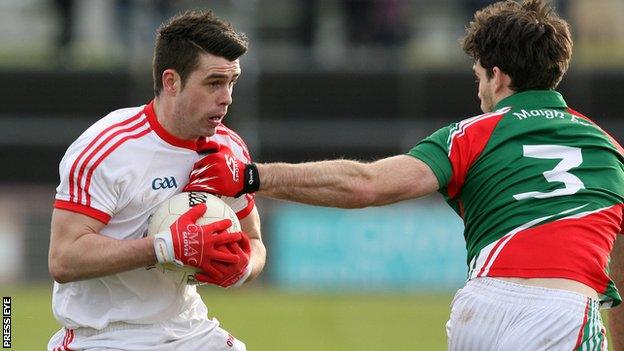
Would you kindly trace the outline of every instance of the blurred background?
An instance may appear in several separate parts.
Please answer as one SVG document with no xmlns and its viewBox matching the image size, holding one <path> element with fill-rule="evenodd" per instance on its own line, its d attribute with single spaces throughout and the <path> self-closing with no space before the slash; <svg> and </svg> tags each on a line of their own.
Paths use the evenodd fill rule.
<svg viewBox="0 0 624 351">
<path fill-rule="evenodd" d="M 88 126 L 114 109 L 145 104 L 152 99 L 151 58 L 156 27 L 165 19 L 186 9 L 211 9 L 250 37 L 250 50 L 241 60 L 243 70 L 226 123 L 245 138 L 256 161 L 301 161 L 340 157 L 370 160 L 408 151 L 416 142 L 442 126 L 480 113 L 470 62 L 457 44 L 474 10 L 494 1 L 481 0 L 176 0 L 1 0 L 0 9 L 0 135 L 0 293 L 13 296 L 15 349 L 40 349 L 57 328 L 50 310 L 51 281 L 47 268 L 50 213 L 58 178 L 58 163 L 68 145 Z M 334 210 L 261 199 L 257 202 L 263 221 L 263 235 L 269 251 L 267 267 L 261 279 L 236 292 L 202 288 L 205 300 L 225 326 L 255 350 L 404 350 L 445 348 L 444 326 L 453 292 L 464 283 L 466 258 L 461 222 L 437 195 L 418 201 L 367 210 Z M 572 24 L 576 50 L 569 72 L 560 87 L 570 106 L 589 115 L 620 142 L 624 133 L 624 123 L 619 117 L 624 89 L 624 0 L 555 0 L 560 13 Z"/>
</svg>

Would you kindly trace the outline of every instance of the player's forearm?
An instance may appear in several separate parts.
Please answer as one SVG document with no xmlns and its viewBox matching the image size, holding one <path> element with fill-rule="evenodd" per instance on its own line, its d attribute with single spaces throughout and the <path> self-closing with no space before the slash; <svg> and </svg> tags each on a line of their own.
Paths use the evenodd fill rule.
<svg viewBox="0 0 624 351">
<path fill-rule="evenodd" d="M 252 238 L 250 241 L 251 248 L 251 252 L 250 263 L 252 266 L 252 271 L 248 281 L 250 281 L 258 277 L 262 271 L 265 265 L 266 259 L 266 249 L 264 245 L 261 240 Z"/>
<path fill-rule="evenodd" d="M 624 351 L 624 306 L 620 305 L 620 306 L 608 310 L 608 330 L 611 337 L 611 342 L 612 350 L 617 351 Z M 624 236 L 618 235 L 611 255 L 610 272 L 612 278 L 621 294 L 624 293 Z"/>
<path fill-rule="evenodd" d="M 64 243 L 56 250 L 50 252 L 49 264 L 50 272 L 55 280 L 60 283 L 64 283 L 109 275 L 151 265 L 157 262 L 154 250 L 152 237 L 132 240 L 117 240 L 100 234 L 90 233 L 81 236 L 76 241 Z"/>
<path fill-rule="evenodd" d="M 265 196 L 315 205 L 348 208 L 357 208 L 371 205 L 374 201 L 371 186 L 373 182 L 373 174 L 367 169 L 366 164 L 348 160 L 335 160 L 331 161 L 312 162 L 297 164 L 278 163 L 264 164 L 257 164 L 260 177 L 260 193 Z"/>
</svg>

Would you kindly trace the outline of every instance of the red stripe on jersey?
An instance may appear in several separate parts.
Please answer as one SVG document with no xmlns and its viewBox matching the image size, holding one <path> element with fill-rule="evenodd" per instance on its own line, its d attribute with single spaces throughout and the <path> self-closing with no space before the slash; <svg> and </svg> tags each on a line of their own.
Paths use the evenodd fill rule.
<svg viewBox="0 0 624 351">
<path fill-rule="evenodd" d="M 70 336 L 69 340 L 66 346 L 66 350 L 69 351 L 73 351 L 69 346 L 74 340 L 74 330 L 72 329 L 69 330 Z"/>
<path fill-rule="evenodd" d="M 53 351 L 74 351 L 68 347 L 74 339 L 74 331 L 70 329 L 65 328 L 65 332 L 62 343 L 60 346 L 54 348 Z"/>
<path fill-rule="evenodd" d="M 134 134 L 127 135 L 122 138 L 114 144 L 105 152 L 99 157 L 91 167 L 86 177 L 85 189 L 86 199 L 86 205 L 90 206 L 91 197 L 89 193 L 89 189 L 92 176 L 95 170 L 104 159 L 111 153 L 121 145 L 125 142 L 132 139 L 137 139 L 151 132 L 151 128 L 147 128 L 142 131 L 138 133 Z M 94 154 L 98 152 L 96 151 Z"/>
<path fill-rule="evenodd" d="M 62 342 L 60 346 L 54 349 L 57 350 L 62 351 L 63 348 L 64 350 L 64 346 L 65 346 L 69 336 L 69 332 L 67 328 L 65 328 L 65 331 L 64 336 Z"/>
<path fill-rule="evenodd" d="M 580 117 L 590 122 L 596 127 L 602 131 L 610 140 L 611 142 L 616 148 L 620 153 L 620 154 L 624 156 L 624 149 L 610 134 L 605 131 L 595 123 L 589 118 L 577 111 L 570 108 L 568 108 L 568 112 L 575 116 Z"/>
<path fill-rule="evenodd" d="M 243 154 L 248 160 L 250 162 L 252 161 L 247 146 L 241 137 L 236 133 L 222 124 L 216 129 L 216 133 L 220 135 L 224 135 L 229 137 L 232 141 L 240 146 L 243 152 Z"/>
<path fill-rule="evenodd" d="M 585 308 L 584 312 L 583 321 L 580 328 L 577 338 L 577 341 L 575 345 L 573 350 L 577 350 L 577 348 L 581 345 L 583 338 L 583 332 L 586 324 L 588 320 L 588 315 L 590 303 L 589 299 L 587 299 Z"/>
<path fill-rule="evenodd" d="M 217 131 L 224 131 L 228 133 L 231 137 L 231 138 L 236 140 L 239 145 L 244 146 L 244 148 L 248 148 L 247 147 L 243 139 L 235 132 L 234 131 L 223 124 L 220 124 L 217 129 Z"/>
<path fill-rule="evenodd" d="M 70 211 L 83 214 L 100 221 L 106 225 L 110 220 L 111 216 L 106 213 L 96 209 L 81 204 L 68 201 L 60 200 L 55 200 L 53 205 L 55 209 L 56 208 Z"/>
<path fill-rule="evenodd" d="M 499 239 L 494 246 L 490 251 L 487 258 L 486 259 L 477 276 L 477 277 L 481 277 L 485 275 L 486 268 L 489 266 L 490 262 L 495 256 L 498 251 L 500 246 L 505 244 L 507 241 L 508 234 Z"/>
<path fill-rule="evenodd" d="M 148 122 L 144 119 L 138 123 L 116 131 L 110 135 L 100 143 L 98 145 L 89 155 L 85 160 L 79 170 L 77 180 L 78 196 L 77 203 L 82 203 L 82 194 L 84 191 L 85 195 L 86 205 L 90 206 L 90 195 L 88 192 L 88 185 L 90 178 L 99 162 L 96 165 L 90 164 L 93 158 L 102 150 L 115 138 L 123 134 L 129 133 L 143 126 Z M 88 166 L 89 168 L 84 188 L 82 187 L 83 179 L 83 175 Z M 102 160 L 101 156 L 98 160 Z"/>
<path fill-rule="evenodd" d="M 241 210 L 236 213 L 238 219 L 241 220 L 248 216 L 252 211 L 255 205 L 255 202 L 254 197 L 249 194 L 244 194 L 247 198 L 248 204 L 245 208 Z"/>
<path fill-rule="evenodd" d="M 251 158 L 246 145 L 242 140 L 242 139 L 232 132 L 228 132 L 227 130 L 217 130 L 216 132 L 217 134 L 226 136 L 236 144 L 241 147 L 241 148 L 243 152 L 243 156 L 247 158 L 251 162 Z"/>
<path fill-rule="evenodd" d="M 610 254 L 616 235 L 620 230 L 623 215 L 624 205 L 618 204 L 602 210 L 582 216 L 578 215 L 554 221 L 523 230 L 515 234 L 493 260 L 486 276 L 495 277 L 547 278 L 565 278 L 578 281 L 591 287 L 599 293 L 603 293 L 606 289 L 610 280 L 605 271 L 608 264 Z"/>
<path fill-rule="evenodd" d="M 487 114 L 460 122 L 459 130 L 454 132 L 450 137 L 449 150 L 449 158 L 452 168 L 452 176 L 447 186 L 449 198 L 454 198 L 459 194 L 465 181 L 466 176 L 469 170 L 472 165 L 480 155 L 485 147 L 498 123 L 504 115 L 504 113 L 497 113 Z"/>
<path fill-rule="evenodd" d="M 130 124 L 140 118 L 144 111 L 140 111 L 140 112 L 133 116 L 129 118 L 118 123 L 112 125 L 108 127 L 99 133 L 82 151 L 79 155 L 74 161 L 70 170 L 69 177 L 69 185 L 70 201 L 75 202 L 74 187 L 79 178 L 74 179 L 74 174 L 76 169 L 80 163 L 80 161 L 85 154 L 106 134 L 113 129 L 125 125 Z"/>
</svg>

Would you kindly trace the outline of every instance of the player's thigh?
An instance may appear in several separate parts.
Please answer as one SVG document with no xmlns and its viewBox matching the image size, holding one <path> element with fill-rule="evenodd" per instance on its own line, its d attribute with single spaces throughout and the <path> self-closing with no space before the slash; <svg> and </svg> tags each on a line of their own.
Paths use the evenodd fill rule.
<svg viewBox="0 0 624 351">
<path fill-rule="evenodd" d="M 524 286 L 489 278 L 473 280 L 457 293 L 452 303 L 451 316 L 447 324 L 447 332 L 449 340 L 449 350 L 469 351 L 474 350 L 484 351 L 489 350 L 571 350 L 587 341 L 588 345 L 602 345 L 601 332 L 603 330 L 597 302 L 578 294 L 560 290 Z"/>
<path fill-rule="evenodd" d="M 597 302 L 590 302 L 586 314 L 563 308 L 560 305 L 527 311 L 523 319 L 514 324 L 501 339 L 499 350 L 517 350 L 519 344 L 526 349 L 539 351 L 544 350 L 555 351 L 582 350 L 593 351 L 607 350 L 607 342 L 605 329 L 599 311 Z"/>
<path fill-rule="evenodd" d="M 222 351 L 246 351 L 246 345 L 241 341 L 237 339 L 228 332 L 220 327 L 216 327 L 209 332 L 196 335 L 191 338 L 186 338 L 176 343 L 176 349 L 183 350 L 199 350 Z"/>
<path fill-rule="evenodd" d="M 68 338 L 67 329 L 62 329 L 52 336 L 47 347 L 48 351 L 64 350 L 69 349 L 79 351 L 126 350 L 139 351 L 166 351 L 189 350 L 224 351 L 246 351 L 245 344 L 217 325 L 212 324 L 205 327 L 201 325 L 193 332 L 175 339 L 163 335 L 171 331 L 171 328 L 164 328 L 160 325 L 153 325 L 142 328 L 135 328 L 129 326 L 99 333 L 88 328 L 73 330 L 72 336 Z"/>
<path fill-rule="evenodd" d="M 454 298 L 451 307 L 451 315 L 446 325 L 446 329 L 448 338 L 448 351 L 481 351 L 494 350 L 497 343 L 498 336 L 504 331 L 505 325 L 504 314 L 501 310 L 501 306 L 495 301 L 464 288 L 457 293 Z"/>
</svg>

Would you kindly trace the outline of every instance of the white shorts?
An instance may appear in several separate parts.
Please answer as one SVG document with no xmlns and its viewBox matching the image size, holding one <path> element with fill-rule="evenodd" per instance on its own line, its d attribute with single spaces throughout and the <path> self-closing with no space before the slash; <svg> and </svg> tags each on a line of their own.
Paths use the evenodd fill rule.
<svg viewBox="0 0 624 351">
<path fill-rule="evenodd" d="M 86 328 L 69 329 L 63 328 L 53 335 L 47 346 L 48 351 L 66 351 L 73 350 L 78 351 L 121 350 L 154 351 L 193 350 L 220 351 L 245 351 L 246 347 L 244 343 L 236 339 L 226 331 L 219 327 L 219 323 L 216 319 L 206 320 L 194 321 L 192 323 L 169 321 L 163 323 L 147 325 L 130 324 L 120 322 L 112 323 L 107 327 L 101 330 Z"/>
<path fill-rule="evenodd" d="M 599 310 L 599 303 L 583 295 L 563 290 L 526 286 L 491 278 L 477 278 L 468 282 L 465 287 L 459 290 L 453 299 L 450 318 L 446 325 L 448 340 L 448 350 L 475 351 L 538 350 L 607 350 L 607 341 Z"/>
</svg>

